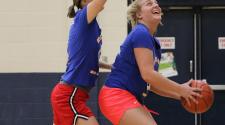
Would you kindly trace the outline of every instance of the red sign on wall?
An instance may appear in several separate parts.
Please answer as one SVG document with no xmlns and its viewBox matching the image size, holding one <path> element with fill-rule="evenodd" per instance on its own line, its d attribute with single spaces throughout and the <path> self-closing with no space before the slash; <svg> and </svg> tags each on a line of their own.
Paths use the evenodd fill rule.
<svg viewBox="0 0 225 125">
<path fill-rule="evenodd" d="M 218 48 L 221 49 L 225 49 L 225 37 L 218 37 Z"/>
<path fill-rule="evenodd" d="M 175 37 L 157 37 L 157 38 L 159 41 L 162 49 L 175 49 Z"/>
</svg>

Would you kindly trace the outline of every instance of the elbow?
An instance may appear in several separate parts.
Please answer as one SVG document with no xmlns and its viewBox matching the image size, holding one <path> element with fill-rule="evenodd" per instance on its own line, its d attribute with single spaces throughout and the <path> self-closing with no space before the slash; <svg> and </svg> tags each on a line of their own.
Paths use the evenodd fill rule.
<svg viewBox="0 0 225 125">
<path fill-rule="evenodd" d="M 104 8 L 104 6 L 97 6 L 95 9 L 99 12 L 96 14 L 99 14 Z"/>
<path fill-rule="evenodd" d="M 104 10 L 104 5 L 100 7 L 100 11 Z"/>
<path fill-rule="evenodd" d="M 155 72 L 150 70 L 151 71 L 147 70 L 146 70 L 141 72 L 141 76 L 144 81 L 148 83 L 151 83 L 152 80 L 151 80 L 153 77 L 153 75 L 151 75 Z"/>
<path fill-rule="evenodd" d="M 149 81 L 149 75 L 145 74 L 147 73 L 142 73 L 141 76 L 144 81 L 147 82 Z"/>
<path fill-rule="evenodd" d="M 141 76 L 143 80 L 147 83 L 151 84 L 153 86 L 157 85 L 158 81 L 157 79 L 159 78 L 157 78 L 158 72 L 154 70 L 146 70 L 142 72 L 141 71 Z"/>
<path fill-rule="evenodd" d="M 95 8 L 96 9 L 100 12 L 101 11 L 104 9 L 104 4 L 106 3 L 96 3 Z"/>
</svg>

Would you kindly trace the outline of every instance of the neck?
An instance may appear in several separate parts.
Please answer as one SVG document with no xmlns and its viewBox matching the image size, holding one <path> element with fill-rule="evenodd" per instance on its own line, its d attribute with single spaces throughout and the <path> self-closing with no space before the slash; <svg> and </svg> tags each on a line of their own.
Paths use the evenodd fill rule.
<svg viewBox="0 0 225 125">
<path fill-rule="evenodd" d="M 139 23 L 143 24 L 147 27 L 150 34 L 153 35 L 155 34 L 153 33 L 155 33 L 157 29 L 157 25 L 153 25 L 145 23 L 145 22 L 140 20 Z"/>
</svg>

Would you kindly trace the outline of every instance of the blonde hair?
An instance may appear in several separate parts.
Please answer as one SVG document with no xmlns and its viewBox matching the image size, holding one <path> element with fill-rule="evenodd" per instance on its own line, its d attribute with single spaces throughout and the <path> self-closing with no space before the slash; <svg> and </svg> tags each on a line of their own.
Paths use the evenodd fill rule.
<svg viewBox="0 0 225 125">
<path fill-rule="evenodd" d="M 141 0 L 136 0 L 132 2 L 129 6 L 127 12 L 127 17 L 129 22 L 131 23 L 132 27 L 134 27 L 138 22 L 137 13 L 140 9 L 140 7 L 141 7 L 139 3 L 140 1 Z"/>
<path fill-rule="evenodd" d="M 140 11 L 141 7 L 141 6 L 140 2 L 143 0 L 134 0 L 129 6 L 127 10 L 127 18 L 130 23 L 131 23 L 132 27 L 134 27 L 138 22 L 137 12 Z M 161 21 L 160 23 L 161 27 L 163 25 Z M 161 11 L 161 15 L 163 15 L 163 14 Z"/>
</svg>

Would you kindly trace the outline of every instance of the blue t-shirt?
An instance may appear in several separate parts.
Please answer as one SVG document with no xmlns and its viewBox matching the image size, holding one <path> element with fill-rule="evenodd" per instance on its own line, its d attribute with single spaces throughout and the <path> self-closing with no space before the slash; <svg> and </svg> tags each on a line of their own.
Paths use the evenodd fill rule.
<svg viewBox="0 0 225 125">
<path fill-rule="evenodd" d="M 61 80 L 62 80 L 69 84 L 74 84 L 78 86 L 89 88 L 91 88 L 95 85 L 95 81 L 99 73 L 99 61 L 100 51 L 102 43 L 101 34 L 101 29 L 100 29 L 96 19 L 95 19 L 90 23 L 88 25 L 87 16 L 87 7 L 84 7 L 84 8 L 78 11 L 74 19 L 74 23 L 71 25 L 69 35 L 68 46 L 67 50 L 68 54 L 68 58 L 67 67 L 65 73 L 62 75 Z"/>
<path fill-rule="evenodd" d="M 138 23 L 133 29 L 127 37 L 125 41 L 123 43 L 120 48 L 120 52 L 117 56 L 115 62 L 114 62 L 112 70 L 107 79 L 105 85 L 109 87 L 121 88 L 130 92 L 134 95 L 135 95 L 138 100 L 141 100 L 143 91 L 144 92 L 146 92 L 147 83 L 142 79 L 141 74 L 139 70 L 138 65 L 136 61 L 134 52 L 134 48 L 146 48 L 150 49 L 153 53 L 154 63 L 155 61 L 154 68 L 157 72 L 159 64 L 159 61 L 161 57 L 161 51 L 159 42 L 150 34 L 146 26 L 142 24 Z"/>
</svg>

